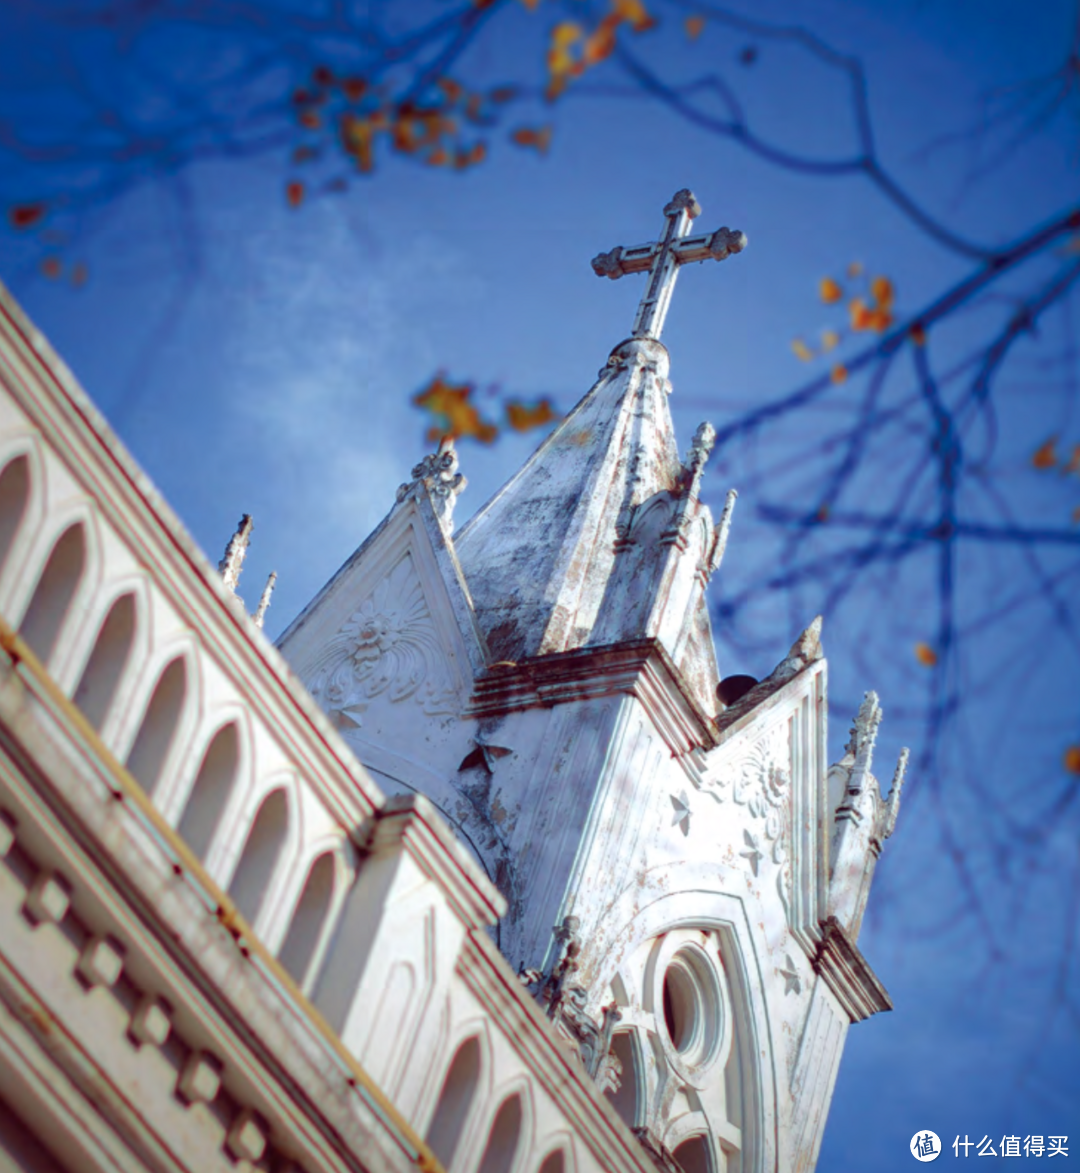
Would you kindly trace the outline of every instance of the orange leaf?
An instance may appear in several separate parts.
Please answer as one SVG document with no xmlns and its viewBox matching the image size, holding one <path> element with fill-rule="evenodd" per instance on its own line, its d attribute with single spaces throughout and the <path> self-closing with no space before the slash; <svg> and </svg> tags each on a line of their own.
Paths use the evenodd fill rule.
<svg viewBox="0 0 1080 1173">
<path fill-rule="evenodd" d="M 581 63 L 576 48 L 586 35 L 580 25 L 569 21 L 562 21 L 553 28 L 547 56 L 547 66 L 550 77 L 547 96 L 554 97 L 564 89 L 568 78 L 581 72 Z"/>
<path fill-rule="evenodd" d="M 47 206 L 44 202 L 38 202 L 12 206 L 8 211 L 8 219 L 11 226 L 17 230 L 25 230 L 40 222 L 46 216 Z"/>
<path fill-rule="evenodd" d="M 325 66 L 319 66 L 314 68 L 312 75 L 312 79 L 316 85 L 323 87 L 333 85 L 335 79 L 331 70 Z"/>
<path fill-rule="evenodd" d="M 440 147 L 427 156 L 425 160 L 426 163 L 433 166 L 441 166 L 446 164 L 449 160 L 448 152 L 444 148 Z"/>
<path fill-rule="evenodd" d="M 696 16 L 689 16 L 684 20 L 684 25 L 687 37 L 692 41 L 697 39 L 703 30 L 706 22 L 704 17 L 695 15 Z"/>
<path fill-rule="evenodd" d="M 551 140 L 552 128 L 549 124 L 539 128 L 533 128 L 523 127 L 515 129 L 511 134 L 511 140 L 519 146 L 534 148 L 542 154 L 547 152 Z"/>
<path fill-rule="evenodd" d="M 873 328 L 875 317 L 862 298 L 856 297 L 849 302 L 848 308 L 851 328 L 855 331 L 863 331 Z"/>
<path fill-rule="evenodd" d="M 532 11 L 535 11 L 539 4 L 539 0 L 521 0 L 527 8 Z"/>
<path fill-rule="evenodd" d="M 321 116 L 318 110 L 311 108 L 304 108 L 299 115 L 299 122 L 305 127 L 309 129 L 318 129 L 322 124 Z"/>
<path fill-rule="evenodd" d="M 926 332 L 921 323 L 915 323 L 910 330 L 910 337 L 913 344 L 917 346 L 921 346 L 925 345 L 926 339 Z"/>
<path fill-rule="evenodd" d="M 298 207 L 304 198 L 305 190 L 303 183 L 296 181 L 287 184 L 286 191 L 286 196 L 288 204 L 294 208 Z"/>
<path fill-rule="evenodd" d="M 347 112 L 340 120 L 340 132 L 343 149 L 354 157 L 360 170 L 367 172 L 372 170 L 374 165 L 373 150 L 373 140 L 376 127 L 373 119 L 364 119 Z"/>
<path fill-rule="evenodd" d="M 1063 760 L 1065 768 L 1068 772 L 1075 774 L 1080 774 L 1080 745 L 1072 745 L 1067 748 L 1063 756 Z"/>
<path fill-rule="evenodd" d="M 347 100 L 354 103 L 360 101 L 367 90 L 367 81 L 363 78 L 354 76 L 343 79 L 340 84 L 342 92 Z"/>
<path fill-rule="evenodd" d="M 877 308 L 870 312 L 867 318 L 867 328 L 871 329 L 879 333 L 885 332 L 892 323 L 893 319 L 892 314 L 886 308 Z"/>
<path fill-rule="evenodd" d="M 455 438 L 470 436 L 486 444 L 492 443 L 498 434 L 498 427 L 482 419 L 477 409 L 469 400 L 474 388 L 471 384 L 451 385 L 437 375 L 427 387 L 413 397 L 412 403 L 433 414 L 437 424 L 428 433 L 430 438 L 445 436 Z"/>
<path fill-rule="evenodd" d="M 656 21 L 648 12 L 642 0 L 612 0 L 612 13 L 618 20 L 628 22 L 635 32 L 642 32 L 655 26 Z"/>
<path fill-rule="evenodd" d="M 61 275 L 62 269 L 62 264 L 59 258 L 53 256 L 42 259 L 40 266 L 40 270 L 45 277 L 51 279 L 56 279 Z"/>
<path fill-rule="evenodd" d="M 921 665 L 929 667 L 935 666 L 938 662 L 938 658 L 937 654 L 931 646 L 924 642 L 916 642 L 914 649 L 915 656 Z"/>
<path fill-rule="evenodd" d="M 843 292 L 838 282 L 830 277 L 824 277 L 819 284 L 819 294 L 823 303 L 828 304 L 832 304 L 841 300 L 843 296 Z"/>
<path fill-rule="evenodd" d="M 1032 465 L 1036 468 L 1042 470 L 1054 467 L 1057 463 L 1056 446 L 1056 437 L 1051 437 L 1034 452 L 1031 458 Z"/>
<path fill-rule="evenodd" d="M 437 85 L 442 91 L 449 103 L 454 104 L 460 100 L 464 93 L 464 87 L 459 83 L 447 77 L 438 78 Z"/>
<path fill-rule="evenodd" d="M 831 369 L 830 376 L 832 382 L 838 384 L 844 382 L 848 377 L 848 372 L 846 367 L 841 364 L 837 364 Z"/>
<path fill-rule="evenodd" d="M 554 409 L 550 399 L 544 398 L 534 404 L 526 404 L 519 401 L 511 401 L 506 404 L 506 410 L 508 425 L 515 431 L 523 432 L 557 420 L 561 418 Z"/>
<path fill-rule="evenodd" d="M 615 47 L 616 41 L 615 35 L 619 20 L 610 16 L 605 18 L 594 32 L 587 37 L 582 50 L 582 66 L 589 66 L 594 65 L 610 56 Z"/>
<path fill-rule="evenodd" d="M 813 352 L 802 339 L 797 338 L 792 341 L 791 346 L 793 351 L 797 357 L 803 361 L 810 361 L 814 356 Z"/>
<path fill-rule="evenodd" d="M 881 307 L 887 308 L 893 303 L 895 291 L 892 282 L 884 276 L 876 276 L 871 283 L 871 294 Z"/>
<path fill-rule="evenodd" d="M 840 335 L 834 330 L 824 330 L 821 336 L 821 353 L 827 353 L 836 347 L 840 341 Z"/>
<path fill-rule="evenodd" d="M 1073 445 L 1073 448 L 1068 463 L 1063 466 L 1062 471 L 1063 474 L 1077 473 L 1080 474 L 1080 444 Z"/>
</svg>

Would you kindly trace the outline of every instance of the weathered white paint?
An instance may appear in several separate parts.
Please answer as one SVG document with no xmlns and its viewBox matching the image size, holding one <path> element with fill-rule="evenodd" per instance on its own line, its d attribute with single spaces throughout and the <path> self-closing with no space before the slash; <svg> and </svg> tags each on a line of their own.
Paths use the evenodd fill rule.
<svg viewBox="0 0 1080 1173">
<path fill-rule="evenodd" d="M 511 1173 L 669 1169 L 693 1147 L 715 1172 L 813 1168 L 848 1024 L 890 1005 L 855 945 L 876 859 L 895 822 L 900 775 L 887 802 L 869 770 L 879 710 L 869 697 L 843 761 L 826 771 L 826 671 L 813 624 L 768 678 L 724 710 L 705 594 L 727 544 L 733 494 L 718 525 L 698 495 L 714 432 L 703 424 L 680 461 L 669 410 L 668 355 L 657 340 L 679 262 L 738 251 L 740 234 L 689 237 L 694 198 L 685 192 L 661 245 L 620 251 L 620 271 L 651 270 L 636 337 L 616 348 L 592 389 L 518 474 L 455 536 L 452 511 L 464 484 L 451 443 L 417 464 L 382 523 L 288 630 L 277 653 L 234 597 L 248 525 L 216 574 L 49 349 L 4 294 L 0 302 L 0 631 L 27 625 L 42 654 L 5 634 L 0 680 L 0 1094 L 45 1146 L 35 1168 L 216 1170 L 249 1167 L 408 1169 L 428 1135 L 452 1173 L 504 1167 Z"/>
</svg>

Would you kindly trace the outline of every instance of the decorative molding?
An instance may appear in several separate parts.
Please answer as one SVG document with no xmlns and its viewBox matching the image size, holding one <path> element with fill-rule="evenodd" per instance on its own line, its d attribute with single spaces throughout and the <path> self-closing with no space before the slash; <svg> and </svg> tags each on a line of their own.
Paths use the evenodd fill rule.
<svg viewBox="0 0 1080 1173">
<path fill-rule="evenodd" d="M 413 700 L 429 716 L 457 713 L 460 703 L 442 644 L 410 552 L 406 552 L 332 637 L 311 669 L 309 691 L 340 722 L 362 727 L 362 716 L 372 702 L 381 696 L 393 704 Z"/>
<path fill-rule="evenodd" d="M 893 1009 L 891 998 L 837 918 L 831 915 L 821 925 L 822 933 L 812 965 L 838 1000 L 852 1023 L 861 1021 L 876 1013 Z"/>
<path fill-rule="evenodd" d="M 422 871 L 441 888 L 450 906 L 469 929 L 482 929 L 494 924 L 506 912 L 506 899 L 481 871 L 458 842 L 431 801 L 419 793 L 390 798 L 378 815 L 368 847 L 373 854 L 404 849 Z"/>
<path fill-rule="evenodd" d="M 681 757 L 698 748 L 711 749 L 718 743 L 713 720 L 692 697 L 680 672 L 659 640 L 649 638 L 584 648 L 494 665 L 478 679 L 466 715 L 480 718 L 500 716 L 505 713 L 625 693 L 638 698 L 675 756 Z"/>
</svg>

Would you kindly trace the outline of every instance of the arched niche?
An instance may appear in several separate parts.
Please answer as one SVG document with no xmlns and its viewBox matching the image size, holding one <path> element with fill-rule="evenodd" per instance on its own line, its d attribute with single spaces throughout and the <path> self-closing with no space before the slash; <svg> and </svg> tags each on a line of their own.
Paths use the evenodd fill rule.
<svg viewBox="0 0 1080 1173">
<path fill-rule="evenodd" d="M 445 1076 L 433 1116 L 427 1131 L 427 1143 L 445 1169 L 450 1168 L 456 1154 L 464 1125 L 469 1115 L 480 1079 L 482 1054 L 479 1037 L 472 1036 L 460 1044 Z"/>
<path fill-rule="evenodd" d="M 177 827 L 178 832 L 199 859 L 205 859 L 235 786 L 239 765 L 239 734 L 236 722 L 229 722 L 217 731 L 206 749 Z"/>
<path fill-rule="evenodd" d="M 289 813 L 285 790 L 280 788 L 270 793 L 263 801 L 250 828 L 238 863 L 229 886 L 229 893 L 241 914 L 249 923 L 254 924 L 262 908 L 287 837 Z"/>
<path fill-rule="evenodd" d="M 685 1141 L 676 1148 L 672 1155 L 674 1159 L 684 1173 L 716 1173 L 713 1164 L 707 1137 L 703 1135 L 697 1135 Z"/>
<path fill-rule="evenodd" d="M 20 635 L 43 664 L 49 664 L 56 647 L 56 642 L 75 596 L 85 569 L 87 549 L 85 528 L 82 522 L 75 522 L 62 533 L 55 543 L 39 578 L 20 626 Z"/>
<path fill-rule="evenodd" d="M 279 954 L 279 960 L 288 973 L 303 987 L 310 985 L 311 977 L 309 972 L 324 931 L 333 898 L 336 866 L 334 853 L 328 851 L 318 856 L 309 870 Z"/>
<path fill-rule="evenodd" d="M 611 1049 L 621 1066 L 618 1089 L 605 1093 L 622 1120 L 631 1128 L 638 1124 L 640 1087 L 638 1067 L 639 1059 L 634 1033 L 630 1031 L 623 1031 L 615 1034 L 612 1039 Z"/>
<path fill-rule="evenodd" d="M 30 494 L 30 470 L 28 457 L 24 453 L 9 460 L 0 473 L 0 573 L 2 573 L 26 512 Z"/>
<path fill-rule="evenodd" d="M 130 659 L 135 634 L 136 618 L 136 602 L 133 593 L 127 593 L 115 600 L 99 630 L 91 653 L 73 695 L 74 702 L 95 730 L 101 731 L 111 710 L 121 680 Z"/>
<path fill-rule="evenodd" d="M 548 1154 L 538 1169 L 537 1173 L 566 1173 L 567 1165 L 564 1153 L 562 1149 L 558 1149 Z"/>
<path fill-rule="evenodd" d="M 506 1098 L 500 1106 L 493 1120 L 479 1168 L 478 1173 L 510 1173 L 520 1144 L 523 1119 L 523 1108 L 520 1095 L 515 1093 Z"/>
<path fill-rule="evenodd" d="M 127 768 L 147 793 L 152 795 L 160 788 L 164 769 L 178 732 L 188 695 L 188 678 L 186 662 L 183 656 L 178 656 L 167 665 L 159 676 L 126 761 Z"/>
</svg>

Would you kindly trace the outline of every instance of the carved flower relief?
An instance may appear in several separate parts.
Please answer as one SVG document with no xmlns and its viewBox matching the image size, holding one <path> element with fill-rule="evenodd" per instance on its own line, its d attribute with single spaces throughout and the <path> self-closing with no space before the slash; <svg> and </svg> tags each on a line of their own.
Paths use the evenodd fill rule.
<svg viewBox="0 0 1080 1173">
<path fill-rule="evenodd" d="M 456 710 L 456 694 L 429 609 L 410 557 L 406 555 L 349 618 L 318 659 L 309 686 L 313 695 L 330 711 L 349 710 L 351 715 L 362 713 L 370 701 L 385 693 L 388 700 L 395 703 L 414 698 L 429 716 Z"/>
<path fill-rule="evenodd" d="M 790 847 L 792 799 L 789 726 L 785 724 L 776 727 L 748 746 L 733 760 L 725 764 L 722 774 L 707 784 L 724 791 L 730 785 L 733 802 L 745 808 L 755 824 L 744 831 L 744 838 L 752 850 L 741 854 L 747 858 L 747 864 L 757 876 L 761 859 L 766 855 L 777 866 L 776 885 L 785 909 L 790 911 Z M 760 835 L 768 846 L 759 852 Z"/>
</svg>

